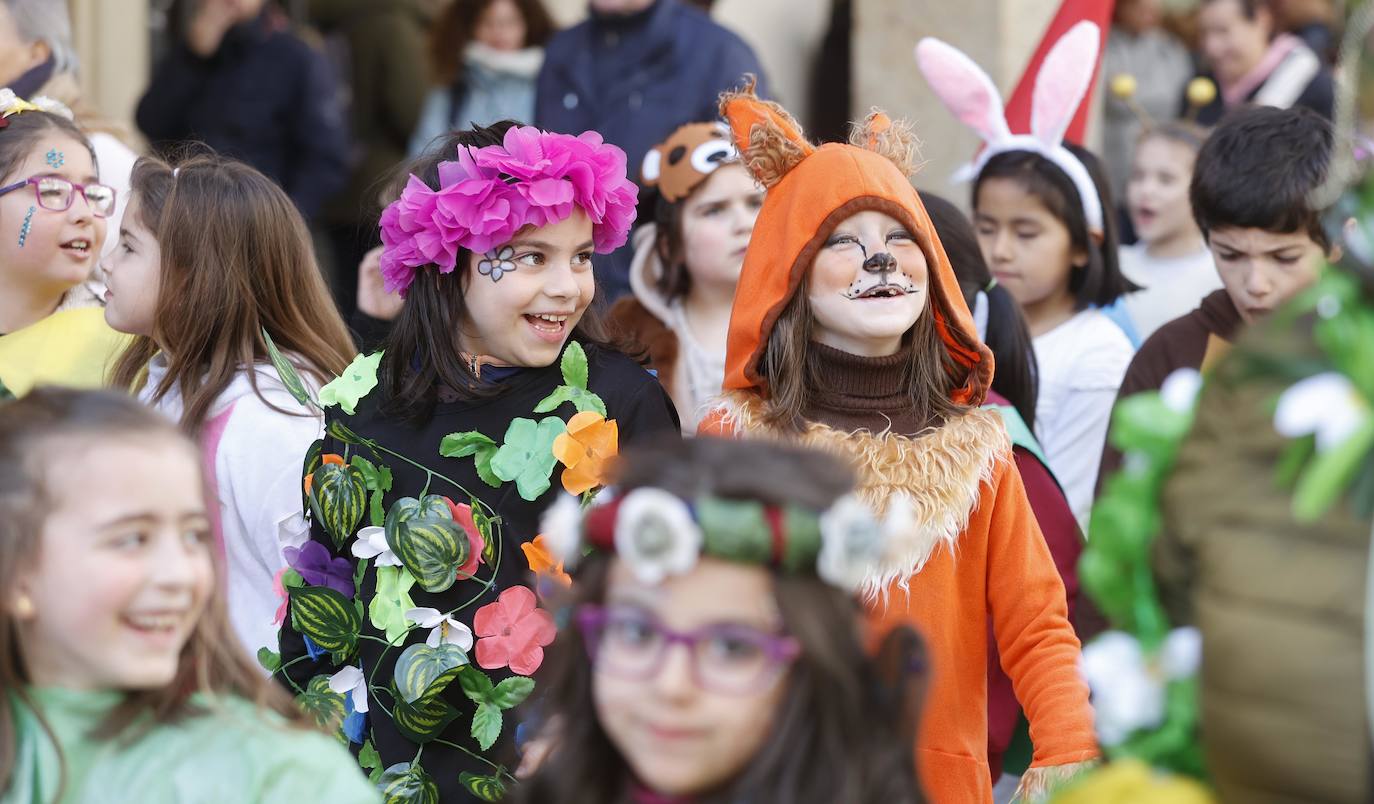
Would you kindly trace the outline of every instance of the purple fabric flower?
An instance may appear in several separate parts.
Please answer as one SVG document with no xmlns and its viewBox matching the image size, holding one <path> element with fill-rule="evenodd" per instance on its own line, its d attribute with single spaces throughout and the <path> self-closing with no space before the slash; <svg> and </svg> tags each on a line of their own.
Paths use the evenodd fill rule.
<svg viewBox="0 0 1374 804">
<path fill-rule="evenodd" d="M 525 226 L 543 227 L 566 219 L 577 206 L 592 220 L 595 251 L 606 254 L 624 244 L 634 219 L 637 189 L 626 175 L 626 154 L 592 131 L 576 136 L 543 132 L 533 127 L 513 127 L 506 132 L 502 145 L 475 149 L 459 148 L 456 161 L 442 162 L 438 167 L 440 189 L 434 190 L 412 174 L 400 198 L 385 209 L 380 222 L 383 245 L 381 268 L 387 292 L 405 293 L 418 269 L 432 264 L 443 274 L 455 270 L 459 247 L 480 254 L 507 243 Z"/>
<path fill-rule="evenodd" d="M 318 542 L 308 541 L 301 548 L 287 547 L 283 549 L 283 554 L 289 566 L 297 572 L 307 584 L 314 586 L 324 586 L 334 590 L 348 598 L 352 598 L 354 594 L 353 572 L 349 560 L 345 558 L 332 558 L 327 548 Z"/>
</svg>

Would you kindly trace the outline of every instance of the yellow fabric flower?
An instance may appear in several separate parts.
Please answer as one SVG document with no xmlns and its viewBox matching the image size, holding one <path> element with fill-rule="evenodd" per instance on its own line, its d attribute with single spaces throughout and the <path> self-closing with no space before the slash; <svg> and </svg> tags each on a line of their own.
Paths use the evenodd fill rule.
<svg viewBox="0 0 1374 804">
<path fill-rule="evenodd" d="M 618 455 L 618 426 L 614 420 L 607 420 L 600 414 L 593 411 L 584 411 L 573 416 L 568 422 L 566 431 L 555 438 L 552 449 L 554 456 L 566 467 L 562 475 L 563 487 L 571 494 L 578 495 L 603 484 L 607 463 Z"/>
<path fill-rule="evenodd" d="M 571 578 L 564 570 L 564 564 L 560 561 L 556 561 L 548 548 L 544 535 L 539 535 L 531 542 L 522 543 L 521 548 L 525 555 L 531 571 L 541 578 L 548 578 L 566 587 L 571 585 Z"/>
</svg>

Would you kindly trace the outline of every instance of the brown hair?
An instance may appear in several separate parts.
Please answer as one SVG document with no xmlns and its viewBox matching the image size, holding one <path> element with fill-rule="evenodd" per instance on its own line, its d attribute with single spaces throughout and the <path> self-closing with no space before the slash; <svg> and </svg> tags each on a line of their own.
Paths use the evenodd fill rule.
<svg viewBox="0 0 1374 804">
<path fill-rule="evenodd" d="M 14 589 L 18 575 L 31 565 L 39 548 L 45 518 L 60 502 L 60 494 L 48 484 L 56 440 L 76 441 L 91 449 L 119 438 L 145 443 L 158 437 L 195 449 L 171 422 L 125 395 L 104 391 L 84 391 L 39 387 L 20 400 L 0 404 L 0 589 Z M 291 700 L 246 657 L 232 636 L 223 587 L 215 585 L 202 615 L 183 648 L 176 677 L 161 689 L 130 692 L 95 731 L 97 736 L 111 738 L 142 728 L 203 713 L 190 697 L 199 691 L 248 698 L 282 716 L 291 726 L 308 727 L 309 722 Z M 5 600 L 0 609 L 0 691 L 13 692 L 43 719 L 24 689 L 29 682 L 15 621 Z M 0 791 L 6 788 L 14 773 L 18 740 L 10 695 L 0 693 Z M 211 551 L 213 561 L 219 562 L 217 551 Z"/>
<path fill-rule="evenodd" d="M 473 39 L 473 34 L 481 16 L 496 0 L 451 0 L 433 25 L 429 45 L 431 62 L 435 82 L 445 86 L 456 84 L 463 80 L 464 63 L 463 58 L 467 46 Z M 525 47 L 543 47 L 556 31 L 554 21 L 540 0 L 511 0 L 517 7 L 524 19 L 526 27 Z"/>
<path fill-rule="evenodd" d="M 115 366 L 113 384 L 120 389 L 133 387 L 158 349 L 165 347 L 171 368 L 151 396 L 154 403 L 177 388 L 184 402 L 183 429 L 198 433 L 214 403 L 243 368 L 268 360 L 264 329 L 280 350 L 298 360 L 298 368 L 322 382 L 343 371 L 357 352 L 318 269 L 307 227 L 290 199 L 275 183 L 250 166 L 213 155 L 198 155 L 183 161 L 176 169 L 155 157 L 143 157 L 135 164 L 131 178 L 132 195 L 139 200 L 139 221 L 151 230 L 161 250 L 160 287 L 152 336 L 137 338 Z M 248 372 L 249 381 L 261 398 L 256 372 Z"/>
<path fill-rule="evenodd" d="M 921 799 L 911 756 L 926 679 L 924 646 L 916 634 L 903 626 L 892 631 L 875 658 L 867 655 L 859 639 L 861 611 L 855 599 L 808 572 L 775 572 L 772 587 L 786 630 L 803 648 L 791 669 L 767 739 L 739 775 L 719 790 L 692 799 L 699 804 L 751 801 L 784 801 L 796 804 L 914 804 Z M 625 491 L 645 486 L 663 489 L 686 500 L 703 495 L 824 509 L 853 487 L 853 475 L 837 459 L 819 452 L 770 443 L 703 437 L 662 442 L 628 452 L 617 470 L 616 486 Z M 514 790 L 514 801 L 544 804 L 603 804 L 627 802 L 632 774 L 598 721 L 592 701 L 592 669 L 579 628 L 560 630 L 540 680 L 545 717 L 554 725 L 553 750 L 534 775 Z M 577 605 L 604 601 L 610 557 L 596 553 L 578 568 L 572 594 Z"/>
<path fill-rule="evenodd" d="M 770 333 L 759 361 L 759 373 L 767 382 L 769 392 L 765 401 L 764 421 L 771 427 L 796 433 L 805 429 L 805 417 L 814 389 L 825 387 L 813 346 L 814 320 L 807 297 L 808 280 L 804 280 L 779 316 Z M 935 326 L 932 297 L 904 340 L 910 347 L 910 358 L 904 369 L 904 386 L 914 414 L 928 427 L 940 426 L 948 419 L 965 411 L 968 407 L 952 401 L 951 394 L 962 385 L 968 370 L 954 359 L 940 338 Z"/>
<path fill-rule="evenodd" d="M 30 110 L 8 117 L 6 128 L 0 129 L 0 180 L 8 180 L 24 161 L 40 136 L 53 131 L 70 137 L 85 147 L 90 155 L 93 164 L 98 168 L 95 151 L 86 135 L 71 121 L 57 114 Z"/>
</svg>

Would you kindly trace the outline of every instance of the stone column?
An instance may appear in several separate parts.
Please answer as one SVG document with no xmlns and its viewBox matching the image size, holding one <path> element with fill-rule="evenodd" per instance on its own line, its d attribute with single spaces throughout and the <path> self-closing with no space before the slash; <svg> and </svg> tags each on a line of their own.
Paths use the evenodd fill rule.
<svg viewBox="0 0 1374 804">
<path fill-rule="evenodd" d="M 124 124 L 134 132 L 133 116 L 136 105 L 150 79 L 148 23 L 149 5 L 148 0 L 69 0 L 74 43 L 81 62 L 80 81 L 84 100 L 109 118 Z"/>
</svg>

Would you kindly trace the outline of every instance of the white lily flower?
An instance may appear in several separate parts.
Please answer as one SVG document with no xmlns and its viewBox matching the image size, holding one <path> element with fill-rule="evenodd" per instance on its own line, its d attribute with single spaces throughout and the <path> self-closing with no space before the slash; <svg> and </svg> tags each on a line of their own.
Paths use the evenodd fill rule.
<svg viewBox="0 0 1374 804">
<path fill-rule="evenodd" d="M 375 566 L 402 566 L 402 562 L 394 554 L 387 543 L 384 528 L 376 526 L 370 526 L 361 529 L 351 547 L 351 551 L 354 556 L 363 559 L 376 558 Z"/>
<path fill-rule="evenodd" d="M 1203 382 L 1201 373 L 1197 369 L 1187 368 L 1180 368 L 1171 373 L 1162 384 L 1160 391 L 1161 398 L 1166 407 L 1177 413 L 1186 413 L 1192 409 Z"/>
<path fill-rule="evenodd" d="M 472 649 L 474 638 L 472 631 L 464 624 L 434 608 L 427 607 L 409 608 L 405 613 L 405 618 L 424 628 L 432 629 L 425 643 L 431 647 L 438 647 L 442 644 L 452 644 L 458 646 L 465 654 Z"/>
<path fill-rule="evenodd" d="M 857 591 L 869 575 L 884 547 L 884 533 L 901 533 L 897 529 L 906 528 L 909 533 L 913 516 L 909 500 L 902 494 L 891 501 L 884 523 L 880 525 L 867 505 L 852 493 L 840 498 L 820 516 L 822 544 L 817 561 L 817 573 L 826 582 L 850 591 Z"/>
<path fill-rule="evenodd" d="M 1166 687 L 1169 682 L 1196 674 L 1201 659 L 1201 637 L 1196 628 L 1174 629 L 1166 638 L 1157 656 L 1146 658 L 1136 637 L 1121 631 L 1107 631 L 1083 649 L 1080 666 L 1083 675 L 1091 689 L 1096 729 L 1100 742 L 1106 746 L 1117 746 L 1138 730 L 1157 727 L 1164 721 L 1166 712 Z"/>
<path fill-rule="evenodd" d="M 1301 380 L 1283 392 L 1279 399 L 1274 418 L 1274 425 L 1277 433 L 1293 439 L 1315 433 L 1317 451 L 1323 452 L 1340 445 L 1357 430 L 1371 414 L 1370 407 L 1347 377 L 1337 372 L 1326 372 Z"/>
<path fill-rule="evenodd" d="M 564 564 L 565 569 L 571 569 L 581 557 L 582 541 L 582 508 L 579 498 L 575 495 L 559 492 L 557 501 L 541 516 L 539 534 L 544 537 L 544 542 L 554 560 Z"/>
<path fill-rule="evenodd" d="M 615 530 L 616 553 L 631 569 L 639 580 L 647 584 L 659 584 L 668 574 L 685 574 L 695 568 L 703 542 L 703 536 L 686 503 L 675 495 L 660 489 L 644 487 L 632 491 L 624 497 L 617 515 Z"/>
<path fill-rule="evenodd" d="M 366 680 L 361 668 L 354 666 L 348 666 L 343 668 L 329 678 L 328 685 L 331 691 L 343 695 L 351 695 L 354 712 L 364 713 L 368 712 L 368 690 Z"/>
</svg>

